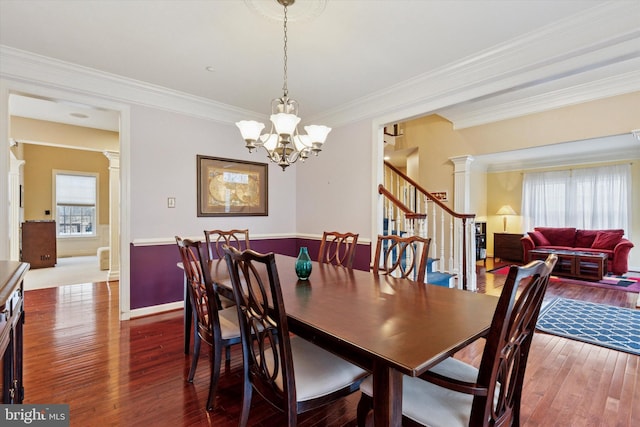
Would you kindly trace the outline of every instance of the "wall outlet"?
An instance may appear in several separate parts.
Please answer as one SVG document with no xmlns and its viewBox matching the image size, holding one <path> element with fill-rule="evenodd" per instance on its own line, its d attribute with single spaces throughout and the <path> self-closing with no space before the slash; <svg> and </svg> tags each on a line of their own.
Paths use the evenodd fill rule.
<svg viewBox="0 0 640 427">
<path fill-rule="evenodd" d="M 167 200 L 167 204 L 168 208 L 175 208 L 176 198 L 174 197 L 169 197 Z"/>
</svg>

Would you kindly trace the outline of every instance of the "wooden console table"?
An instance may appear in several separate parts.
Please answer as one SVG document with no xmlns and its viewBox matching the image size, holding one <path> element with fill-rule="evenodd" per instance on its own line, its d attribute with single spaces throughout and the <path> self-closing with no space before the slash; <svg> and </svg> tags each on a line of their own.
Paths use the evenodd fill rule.
<svg viewBox="0 0 640 427">
<path fill-rule="evenodd" d="M 537 260 L 545 260 L 550 253 L 556 254 L 558 259 L 552 274 L 559 276 L 573 278 L 600 281 L 607 272 L 607 254 L 603 253 L 586 252 L 565 250 L 541 249 L 533 249 L 529 251 L 530 261 Z"/>
<path fill-rule="evenodd" d="M 23 280 L 30 264 L 13 261 L 0 261 L 0 389 L 0 403 L 7 404 L 22 403 L 24 398 L 23 375 L 23 334 L 24 312 Z"/>
<path fill-rule="evenodd" d="M 521 240 L 523 234 L 505 233 L 494 233 L 494 258 L 499 259 L 504 259 L 512 261 L 523 262 L 523 250 Z"/>
</svg>

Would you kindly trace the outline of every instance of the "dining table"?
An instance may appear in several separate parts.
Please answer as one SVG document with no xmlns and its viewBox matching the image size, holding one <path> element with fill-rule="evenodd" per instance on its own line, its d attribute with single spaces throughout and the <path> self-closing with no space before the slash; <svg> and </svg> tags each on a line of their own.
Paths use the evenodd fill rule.
<svg viewBox="0 0 640 427">
<path fill-rule="evenodd" d="M 289 328 L 291 332 L 369 371 L 373 376 L 374 426 L 400 426 L 402 422 L 402 389 L 403 375 L 416 377 L 487 333 L 498 301 L 497 297 L 473 292 L 416 282 L 381 274 L 322 263 L 313 262 L 311 276 L 306 280 L 298 280 L 295 271 L 296 257 L 276 255 L 276 262 Z M 231 283 L 225 259 L 207 261 L 212 277 L 222 294 L 231 292 Z M 185 350 L 188 351 L 190 330 L 190 307 L 186 299 L 185 310 Z"/>
</svg>

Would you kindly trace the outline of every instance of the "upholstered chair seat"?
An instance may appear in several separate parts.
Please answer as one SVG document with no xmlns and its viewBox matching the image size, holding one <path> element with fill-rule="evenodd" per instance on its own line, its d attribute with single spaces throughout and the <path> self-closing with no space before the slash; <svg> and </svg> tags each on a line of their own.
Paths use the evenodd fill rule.
<svg viewBox="0 0 640 427">
<path fill-rule="evenodd" d="M 472 395 L 458 392 L 433 384 L 416 377 L 405 377 L 403 379 L 403 407 L 402 411 L 404 416 L 420 424 L 432 427 L 468 427 L 473 399 Z M 476 382 L 479 369 L 453 358 L 448 358 L 431 369 L 432 372 L 462 381 L 472 383 Z M 362 393 L 371 396 L 373 387 L 372 378 L 368 377 L 361 384 L 360 389 Z"/>
<path fill-rule="evenodd" d="M 294 336 L 290 339 L 294 371 L 295 384 L 298 401 L 304 401 L 328 395 L 355 383 L 367 374 L 364 370 L 329 352 L 304 339 Z M 275 383 L 283 391 L 282 370 L 279 370 Z M 273 357 L 267 361 L 268 368 L 273 369 Z"/>
</svg>

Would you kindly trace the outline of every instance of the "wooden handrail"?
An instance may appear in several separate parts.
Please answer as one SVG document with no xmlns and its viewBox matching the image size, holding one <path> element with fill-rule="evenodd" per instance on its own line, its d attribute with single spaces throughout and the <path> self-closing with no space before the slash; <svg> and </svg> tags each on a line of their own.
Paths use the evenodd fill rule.
<svg viewBox="0 0 640 427">
<path fill-rule="evenodd" d="M 432 194 L 427 191 L 411 178 L 387 161 L 384 161 L 384 165 L 394 172 L 408 183 L 413 186 L 414 189 L 418 191 L 452 217 L 460 219 L 462 223 L 463 230 L 466 230 L 466 226 L 467 220 L 476 218 L 476 214 L 468 214 L 458 213 L 452 210 L 439 200 Z M 378 190 L 380 195 L 381 193 L 402 210 L 407 218 L 426 218 L 427 214 L 419 214 L 413 211 L 406 206 L 392 194 L 380 183 Z M 466 269 L 467 261 L 467 237 L 466 232 L 462 232 L 462 262 L 463 268 L 461 273 L 463 289 L 467 290 L 467 273 Z"/>
<path fill-rule="evenodd" d="M 390 192 L 380 183 L 378 189 L 379 194 L 383 195 L 386 197 L 399 208 L 400 208 L 407 217 L 408 218 L 412 218 L 419 219 L 426 218 L 426 214 L 420 214 L 413 211 L 405 205 Z"/>
<path fill-rule="evenodd" d="M 452 216 L 456 218 L 466 219 L 475 218 L 476 214 L 464 214 L 458 213 L 452 210 L 439 200 L 433 195 L 427 191 L 422 187 L 415 181 L 409 177 L 404 173 L 387 161 L 384 161 L 384 164 L 412 185 L 419 191 L 423 194 L 430 200 L 435 203 L 446 212 Z"/>
</svg>

